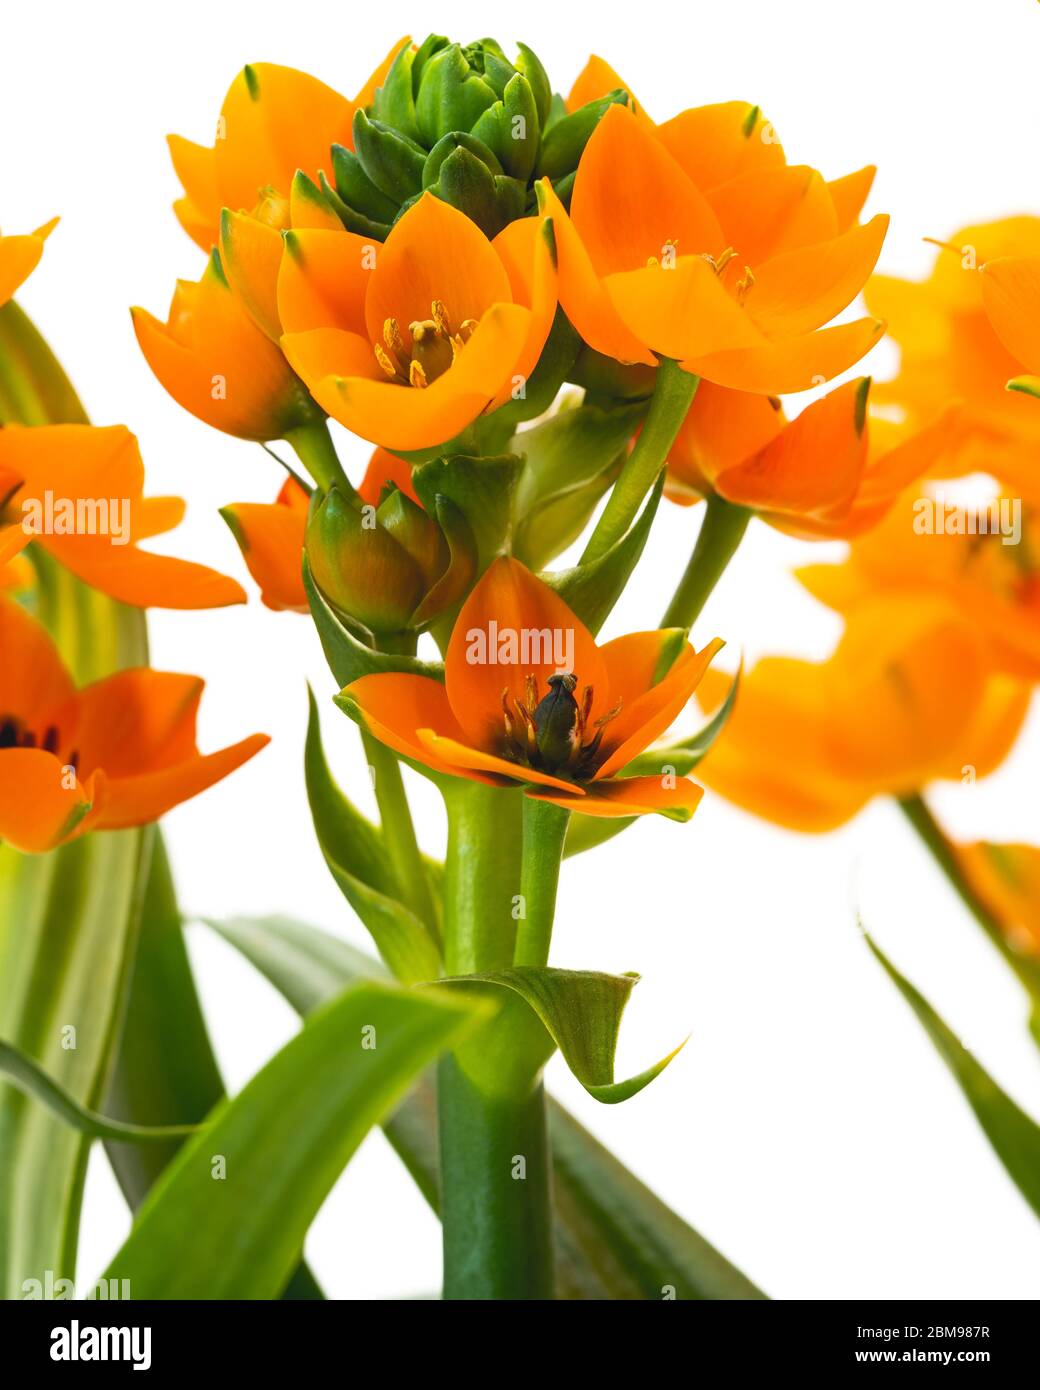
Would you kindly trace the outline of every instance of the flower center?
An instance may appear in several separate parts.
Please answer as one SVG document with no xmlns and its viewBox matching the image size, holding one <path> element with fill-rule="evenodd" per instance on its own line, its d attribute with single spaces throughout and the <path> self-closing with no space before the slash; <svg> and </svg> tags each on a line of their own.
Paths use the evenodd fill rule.
<svg viewBox="0 0 1040 1390">
<path fill-rule="evenodd" d="M 383 323 L 383 341 L 374 345 L 375 355 L 382 369 L 393 382 L 423 389 L 446 371 L 468 342 L 477 326 L 476 319 L 464 319 L 455 330 L 443 300 L 435 299 L 431 305 L 431 318 L 424 320 L 415 320 L 408 325 L 408 338 L 402 334 L 398 320 L 390 316 Z"/>
<path fill-rule="evenodd" d="M 34 748 L 39 747 L 48 752 L 57 753 L 59 741 L 59 731 L 55 725 L 48 725 L 39 743 L 35 732 L 28 728 L 22 720 L 12 714 L 1 714 L 0 719 L 0 749 L 19 748 Z"/>
<path fill-rule="evenodd" d="M 621 702 L 605 715 L 590 723 L 594 688 L 585 685 L 579 703 L 574 694 L 579 682 L 575 674 L 557 672 L 548 678 L 548 691 L 540 700 L 538 682 L 532 673 L 526 677 L 524 698 L 518 701 L 507 688 L 501 693 L 506 751 L 512 760 L 549 773 L 563 773 L 577 781 L 588 779 L 603 759 L 601 748 L 604 727 L 620 712 Z"/>
</svg>

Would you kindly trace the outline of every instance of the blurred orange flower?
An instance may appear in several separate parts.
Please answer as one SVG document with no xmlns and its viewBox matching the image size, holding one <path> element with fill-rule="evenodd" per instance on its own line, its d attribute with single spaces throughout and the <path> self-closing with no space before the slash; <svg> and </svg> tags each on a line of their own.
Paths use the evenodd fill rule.
<svg viewBox="0 0 1040 1390">
<path fill-rule="evenodd" d="M 657 679 L 663 654 L 677 638 L 674 631 L 636 633 L 598 646 L 589 631 L 555 592 L 514 559 L 501 557 L 492 564 L 459 612 L 447 651 L 444 684 L 430 677 L 400 672 L 365 676 L 347 686 L 339 698 L 376 737 L 401 754 L 439 772 L 495 785 L 524 784 L 528 795 L 592 816 L 619 817 L 658 812 L 679 820 L 689 819 L 701 798 L 701 789 L 684 777 L 623 776 L 625 766 L 668 728 L 686 705 L 722 642 L 717 638 L 698 653 L 685 642 L 663 678 Z"/>
<path fill-rule="evenodd" d="M 400 218 L 382 246 L 349 231 L 305 230 L 288 233 L 277 292 L 285 355 L 326 411 L 360 436 L 398 452 L 418 450 L 450 440 L 484 413 L 504 404 L 525 388 L 551 327 L 557 301 L 550 227 L 533 217 L 513 222 L 491 242 L 468 217 L 427 192 Z"/>
<path fill-rule="evenodd" d="M 195 742 L 195 721 L 204 683 L 199 678 L 141 669 L 122 671 L 77 690 L 46 630 L 13 600 L 0 597 L 0 646 L 5 654 L 0 674 L 0 839 L 28 852 L 42 852 L 90 829 L 120 829 L 149 822 L 227 776 L 268 743 L 266 735 L 254 735 L 214 754 L 200 755 Z"/>
<path fill-rule="evenodd" d="M 698 769 L 706 784 L 737 805 L 765 819 L 798 831 L 826 831 L 845 823 L 876 795 L 911 796 L 935 778 L 984 777 L 1007 757 L 1025 717 L 1031 694 L 1029 686 L 991 671 L 985 644 L 951 606 L 927 597 L 910 604 L 900 597 L 884 596 L 855 608 L 835 652 L 822 663 L 784 657 L 764 657 L 743 678 L 736 705 L 724 733 Z M 709 670 L 697 698 L 709 712 L 718 707 L 727 695 L 731 678 Z"/>
<path fill-rule="evenodd" d="M 218 607 L 245 601 L 245 593 L 234 580 L 202 565 L 141 550 L 138 543 L 176 527 L 184 515 L 184 502 L 178 497 L 143 497 L 144 470 L 136 438 L 123 426 L 99 428 L 75 424 L 32 427 L 9 425 L 0 430 L 0 574 L 7 574 L 7 588 L 27 579 L 25 571 L 12 568 L 12 562 L 33 542 L 91 587 L 132 606 L 189 609 Z"/>
<path fill-rule="evenodd" d="M 999 924 L 1012 945 L 1036 954 L 1040 952 L 1040 848 L 1027 844 L 998 844 L 980 842 L 957 847 L 957 857 L 971 886 Z"/>
</svg>

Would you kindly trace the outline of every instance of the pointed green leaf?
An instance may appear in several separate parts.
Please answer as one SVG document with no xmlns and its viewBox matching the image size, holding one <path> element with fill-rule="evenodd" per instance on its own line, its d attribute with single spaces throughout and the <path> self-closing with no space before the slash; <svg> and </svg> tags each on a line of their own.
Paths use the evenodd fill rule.
<svg viewBox="0 0 1040 1390">
<path fill-rule="evenodd" d="M 372 936 L 380 955 L 398 979 L 411 983 L 436 979 L 441 972 L 440 950 L 421 920 L 396 898 L 396 883 L 381 831 L 362 815 L 333 780 L 323 752 L 319 717 L 313 695 L 309 691 L 309 718 L 305 749 L 305 775 L 308 797 L 318 842 L 334 880 Z"/>
<path fill-rule="evenodd" d="M 437 987 L 460 987 L 485 992 L 487 988 L 508 990 L 518 995 L 538 1018 L 575 1077 L 594 1098 L 609 1105 L 631 1098 L 658 1076 L 681 1049 L 685 1041 L 657 1063 L 625 1081 L 614 1081 L 614 1058 L 622 1013 L 639 976 L 634 974 L 612 975 L 599 972 L 563 970 L 544 967 L 514 967 L 501 971 L 445 978 Z"/>
<path fill-rule="evenodd" d="M 483 570 L 510 542 L 513 498 L 523 462 L 517 456 L 477 457 L 454 455 L 432 460 L 416 467 L 413 473 L 413 484 L 422 504 L 431 515 L 435 513 L 438 495 L 449 499 L 466 518 L 477 544 L 479 570 Z"/>
<path fill-rule="evenodd" d="M 915 987 L 891 963 L 868 934 L 865 938 L 871 951 L 912 1009 L 957 1082 L 1000 1161 L 1036 1214 L 1040 1217 L 1040 1126 L 1009 1097 L 964 1046 Z"/>
<path fill-rule="evenodd" d="M 329 1191 L 371 1127 L 389 1113 L 418 1075 L 443 1051 L 460 1041 L 482 1020 L 482 1012 L 428 991 L 409 991 L 373 981 L 356 983 L 311 1015 L 302 1029 L 233 1099 L 218 1109 L 210 1125 L 186 1143 L 145 1200 L 129 1237 L 108 1268 L 108 1278 L 129 1279 L 136 1299 L 274 1299 L 280 1295 L 293 1271 L 307 1231 Z"/>
<path fill-rule="evenodd" d="M 659 1299 L 670 1285 L 682 1299 L 759 1299 L 765 1296 L 740 1272 L 631 1173 L 556 1102 L 549 1099 L 549 1113 L 553 1146 L 557 1293 L 562 1300 Z M 306 1013 L 355 978 L 384 978 L 383 967 L 337 938 L 297 922 L 275 919 L 213 924 L 300 1012 Z M 428 1072 L 383 1126 L 389 1140 L 433 1209 L 438 1210 L 438 1154 L 435 1076 Z"/>
</svg>

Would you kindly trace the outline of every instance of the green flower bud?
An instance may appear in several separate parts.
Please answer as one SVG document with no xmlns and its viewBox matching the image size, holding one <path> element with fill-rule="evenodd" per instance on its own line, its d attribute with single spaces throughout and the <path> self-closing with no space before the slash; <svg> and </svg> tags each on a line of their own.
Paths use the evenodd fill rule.
<svg viewBox="0 0 1040 1390">
<path fill-rule="evenodd" d="M 533 51 L 521 43 L 512 61 L 493 38 L 462 45 L 432 34 L 416 49 L 406 45 L 397 55 L 369 110 L 354 117 L 354 149 L 333 148 L 334 187 L 323 182 L 323 196 L 349 230 L 381 240 L 425 188 L 468 215 L 492 238 L 513 220 L 536 211 L 533 181 L 547 174 L 567 197 L 579 157 L 594 127 L 612 100 L 627 100 L 621 91 L 568 116 L 561 98 L 554 96 L 544 68 Z"/>
<path fill-rule="evenodd" d="M 334 486 L 313 509 L 306 530 L 305 547 L 313 580 L 331 606 L 344 617 L 378 637 L 423 629 L 468 590 L 476 571 L 476 551 L 471 533 L 460 513 L 446 498 L 437 497 L 435 519 L 394 486 L 389 486 L 376 508 L 346 495 Z"/>
</svg>

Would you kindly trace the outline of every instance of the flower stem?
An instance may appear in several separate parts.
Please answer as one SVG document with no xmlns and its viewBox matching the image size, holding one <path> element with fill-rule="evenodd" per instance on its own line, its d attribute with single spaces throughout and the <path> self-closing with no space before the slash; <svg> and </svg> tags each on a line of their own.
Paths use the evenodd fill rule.
<svg viewBox="0 0 1040 1390">
<path fill-rule="evenodd" d="M 438 919 L 428 877 L 417 840 L 398 758 L 388 747 L 366 731 L 362 729 L 362 741 L 372 775 L 384 841 L 402 902 L 418 917 L 439 945 Z"/>
<path fill-rule="evenodd" d="M 326 490 L 334 485 L 349 497 L 353 496 L 355 491 L 344 472 L 329 431 L 327 421 L 322 420 L 288 430 L 285 437 L 310 475 L 321 488 Z"/>
<path fill-rule="evenodd" d="M 637 515 L 644 499 L 660 473 L 695 395 L 699 378 L 683 370 L 675 360 L 664 358 L 657 370 L 654 391 L 644 426 L 623 468 L 582 556 L 582 564 L 599 558 L 626 534 Z"/>
<path fill-rule="evenodd" d="M 700 531 L 688 565 L 661 621 L 661 628 L 689 628 L 699 615 L 740 544 L 751 516 L 749 509 L 728 502 L 716 494 L 708 497 Z"/>
<path fill-rule="evenodd" d="M 518 930 L 514 962 L 517 966 L 545 966 L 548 962 L 560 869 L 570 813 L 567 809 L 529 797 L 524 797 L 522 814 L 523 836 L 521 882 L 520 887 L 523 911 Z"/>
<path fill-rule="evenodd" d="M 1016 951 L 1009 942 L 999 921 L 976 892 L 964 872 L 955 847 L 938 823 L 920 794 L 897 799 L 898 804 L 954 890 L 1026 990 L 1034 1000 L 1040 1001 L 1040 964 Z"/>
<path fill-rule="evenodd" d="M 536 1300 L 553 1298 L 550 1154 L 540 1073 L 544 1058 L 544 1030 L 523 1001 L 511 996 L 479 1035 L 442 1060 L 437 1071 L 445 1298 L 456 1300 Z M 448 975 L 479 973 L 505 968 L 512 963 L 515 933 L 513 911 L 521 871 L 520 796 L 517 792 L 459 780 L 446 791 L 449 826 L 444 895 L 445 960 Z"/>
</svg>

